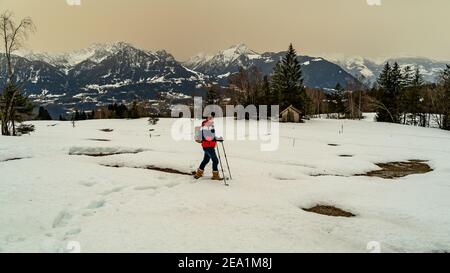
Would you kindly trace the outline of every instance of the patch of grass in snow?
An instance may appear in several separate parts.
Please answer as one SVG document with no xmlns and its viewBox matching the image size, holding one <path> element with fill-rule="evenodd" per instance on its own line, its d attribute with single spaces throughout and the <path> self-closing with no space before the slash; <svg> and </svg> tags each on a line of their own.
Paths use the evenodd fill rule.
<svg viewBox="0 0 450 273">
<path fill-rule="evenodd" d="M 403 162 L 397 162 L 379 163 L 375 164 L 381 169 L 368 172 L 364 174 L 356 174 L 352 176 L 360 176 L 377 177 L 385 179 L 394 179 L 403 177 L 415 174 L 425 174 L 434 170 L 423 160 L 410 160 Z M 311 174 L 310 176 L 314 177 L 327 176 L 344 177 L 348 177 L 350 176 L 337 174 L 320 173 L 318 174 Z M 341 155 L 341 157 L 351 157 L 353 156 L 347 155 Z"/>
<path fill-rule="evenodd" d="M 106 139 L 97 139 L 93 138 L 95 139 L 88 139 L 86 140 L 101 142 L 109 142 L 112 140 Z"/>
<path fill-rule="evenodd" d="M 0 162 L 4 162 L 15 161 L 24 159 L 28 159 L 30 157 L 18 157 L 14 158 L 8 158 L 4 160 L 0 160 Z"/>
<path fill-rule="evenodd" d="M 173 174 L 185 175 L 192 176 L 192 174 L 190 173 L 185 172 L 177 170 L 171 168 L 159 167 L 151 165 L 149 165 L 141 167 L 136 166 L 132 167 L 125 166 L 121 165 L 111 165 L 103 164 L 101 165 L 106 167 L 121 168 L 127 168 L 144 169 L 156 171 Z"/>
<path fill-rule="evenodd" d="M 372 171 L 362 175 L 357 176 L 364 176 L 377 177 L 387 179 L 393 179 L 403 177 L 414 174 L 422 174 L 427 173 L 433 171 L 431 167 L 422 160 L 408 160 L 410 161 L 402 162 L 376 163 L 376 165 L 382 169 L 373 171 Z"/>
<path fill-rule="evenodd" d="M 131 148 L 99 147 L 72 147 L 69 152 L 69 155 L 76 156 L 102 157 L 123 154 L 135 154 L 140 153 L 146 151 L 145 149 L 137 148 Z"/>
<path fill-rule="evenodd" d="M 333 174 L 321 173 L 318 174 L 310 174 L 311 177 L 316 177 L 327 176 L 342 177 L 350 177 L 346 175 Z"/>
<path fill-rule="evenodd" d="M 332 206 L 318 205 L 311 208 L 303 208 L 304 211 L 310 212 L 323 215 L 337 217 L 353 217 L 357 216 L 355 215 L 354 214 Z"/>
</svg>

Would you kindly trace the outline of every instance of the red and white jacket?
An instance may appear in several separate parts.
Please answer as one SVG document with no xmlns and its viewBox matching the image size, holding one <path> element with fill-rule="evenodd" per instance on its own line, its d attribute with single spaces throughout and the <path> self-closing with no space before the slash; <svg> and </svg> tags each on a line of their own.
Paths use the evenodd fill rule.
<svg viewBox="0 0 450 273">
<path fill-rule="evenodd" d="M 202 123 L 202 142 L 201 144 L 203 148 L 215 148 L 217 144 L 216 136 L 215 135 L 214 122 L 209 120 L 204 120 Z"/>
</svg>

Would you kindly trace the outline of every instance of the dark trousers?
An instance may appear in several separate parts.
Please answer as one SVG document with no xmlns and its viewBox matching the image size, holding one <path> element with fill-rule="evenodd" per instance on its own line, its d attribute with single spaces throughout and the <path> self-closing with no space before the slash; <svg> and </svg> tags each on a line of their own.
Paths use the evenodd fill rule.
<svg viewBox="0 0 450 273">
<path fill-rule="evenodd" d="M 213 163 L 213 171 L 218 171 L 218 167 L 219 161 L 216 154 L 215 149 L 215 148 L 210 147 L 212 148 L 204 148 L 204 157 L 199 168 L 201 170 L 205 170 L 206 165 L 208 164 L 211 159 Z"/>
</svg>

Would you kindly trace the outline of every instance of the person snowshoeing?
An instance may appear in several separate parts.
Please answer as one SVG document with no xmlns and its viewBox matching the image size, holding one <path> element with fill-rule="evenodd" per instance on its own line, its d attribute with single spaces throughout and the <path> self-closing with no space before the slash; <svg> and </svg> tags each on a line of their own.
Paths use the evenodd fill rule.
<svg viewBox="0 0 450 273">
<path fill-rule="evenodd" d="M 213 112 L 207 119 L 202 122 L 201 131 L 201 138 L 202 136 L 201 144 L 204 152 L 204 156 L 203 160 L 200 165 L 195 174 L 195 179 L 199 179 L 203 176 L 206 165 L 212 160 L 213 173 L 212 180 L 224 180 L 219 174 L 219 168 L 218 170 L 219 160 L 217 156 L 215 149 L 218 141 L 223 141 L 223 138 L 216 138 L 215 134 L 214 123 L 214 119 L 215 115 Z"/>
</svg>

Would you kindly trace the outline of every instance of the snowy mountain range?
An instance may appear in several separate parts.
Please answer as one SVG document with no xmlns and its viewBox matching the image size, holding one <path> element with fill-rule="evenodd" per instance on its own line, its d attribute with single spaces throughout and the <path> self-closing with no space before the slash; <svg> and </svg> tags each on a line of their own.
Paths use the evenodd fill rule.
<svg viewBox="0 0 450 273">
<path fill-rule="evenodd" d="M 418 67 L 423 76 L 425 81 L 430 82 L 436 82 L 436 79 L 441 71 L 445 68 L 446 64 L 449 64 L 450 62 L 439 61 L 422 57 L 401 57 L 373 60 L 361 57 L 334 57 L 330 56 L 328 59 L 339 65 L 349 73 L 353 75 L 357 78 L 365 82 L 370 84 L 374 83 L 381 72 L 386 62 L 388 62 L 392 64 L 396 62 L 403 68 L 409 66 L 414 69 Z"/>
<path fill-rule="evenodd" d="M 35 101 L 55 105 L 63 105 L 66 109 L 82 104 L 88 109 L 96 105 L 114 102 L 128 102 L 135 99 L 152 99 L 160 92 L 165 92 L 173 98 L 180 98 L 204 92 L 203 86 L 207 83 L 227 84 L 229 76 L 239 71 L 240 67 L 249 68 L 256 65 L 265 75 L 271 74 L 275 65 L 284 56 L 286 52 L 273 52 L 259 53 L 249 48 L 244 44 L 239 44 L 218 52 L 213 55 L 199 54 L 184 62 L 179 62 L 169 53 L 163 50 L 154 52 L 137 48 L 127 43 L 120 42 L 105 44 L 95 44 L 85 49 L 59 54 L 22 52 L 13 58 L 16 81 L 22 83 L 22 89 Z M 304 81 L 306 86 L 326 89 L 335 87 L 338 82 L 345 87 L 349 81 L 357 82 L 362 74 L 369 82 L 374 82 L 384 63 L 359 57 L 351 58 L 330 58 L 333 62 L 320 57 L 299 56 L 299 60 L 302 65 Z M 418 65 L 428 81 L 433 81 L 441 69 L 445 67 L 445 63 L 422 58 L 400 58 L 396 60 L 402 65 Z M 5 56 L 0 53 L 0 82 L 4 82 L 6 77 Z"/>
<path fill-rule="evenodd" d="M 244 44 L 240 44 L 218 52 L 217 54 L 210 56 L 211 55 L 200 54 L 192 58 L 183 64 L 191 69 L 214 78 L 221 82 L 225 81 L 229 75 L 238 72 L 240 67 L 249 68 L 256 65 L 263 74 L 270 75 L 277 62 L 284 58 L 285 52 L 268 52 L 260 54 L 250 49 Z M 304 80 L 306 86 L 317 88 L 334 88 L 338 82 L 345 87 L 349 81 L 357 81 L 353 76 L 337 65 L 319 57 L 299 56 L 299 60 L 302 65 Z"/>
<path fill-rule="evenodd" d="M 107 44 L 95 44 L 85 49 L 59 54 L 24 52 L 16 55 L 13 60 L 16 82 L 20 82 L 25 93 L 36 102 L 54 105 L 63 105 L 66 109 L 78 106 L 82 103 L 85 108 L 92 108 L 96 105 L 114 102 L 127 102 L 137 99 L 152 99 L 160 92 L 165 92 L 173 98 L 183 98 L 195 94 L 200 94 L 205 91 L 203 86 L 207 83 L 215 83 L 226 85 L 230 75 L 238 71 L 240 67 L 248 68 L 255 65 L 265 74 L 270 75 L 276 63 L 284 56 L 285 52 L 273 53 L 269 52 L 261 54 L 249 49 L 245 44 L 240 44 L 221 51 L 212 56 L 201 54 L 192 58 L 186 62 L 179 62 L 169 53 L 163 50 L 154 52 L 137 48 L 128 43 L 120 42 Z M 339 66 L 322 58 L 299 56 L 303 69 L 306 86 L 321 88 L 333 88 L 338 82 L 345 86 L 347 82 L 356 79 Z M 0 54 L 0 82 L 4 82 L 6 77 L 5 60 L 4 55 Z"/>
<path fill-rule="evenodd" d="M 16 81 L 23 83 L 22 88 L 32 99 L 66 105 L 78 105 L 82 99 L 88 106 L 117 101 L 130 101 L 137 98 L 142 99 L 151 99 L 160 91 L 184 96 L 196 91 L 205 81 L 205 76 L 189 69 L 177 62 L 173 56 L 165 51 L 153 52 L 139 49 L 129 44 L 121 42 L 112 44 L 96 44 L 86 49 L 64 54 L 24 53 L 14 57 L 13 62 Z M 4 55 L 0 55 L 0 81 L 4 82 L 6 74 Z"/>
</svg>

